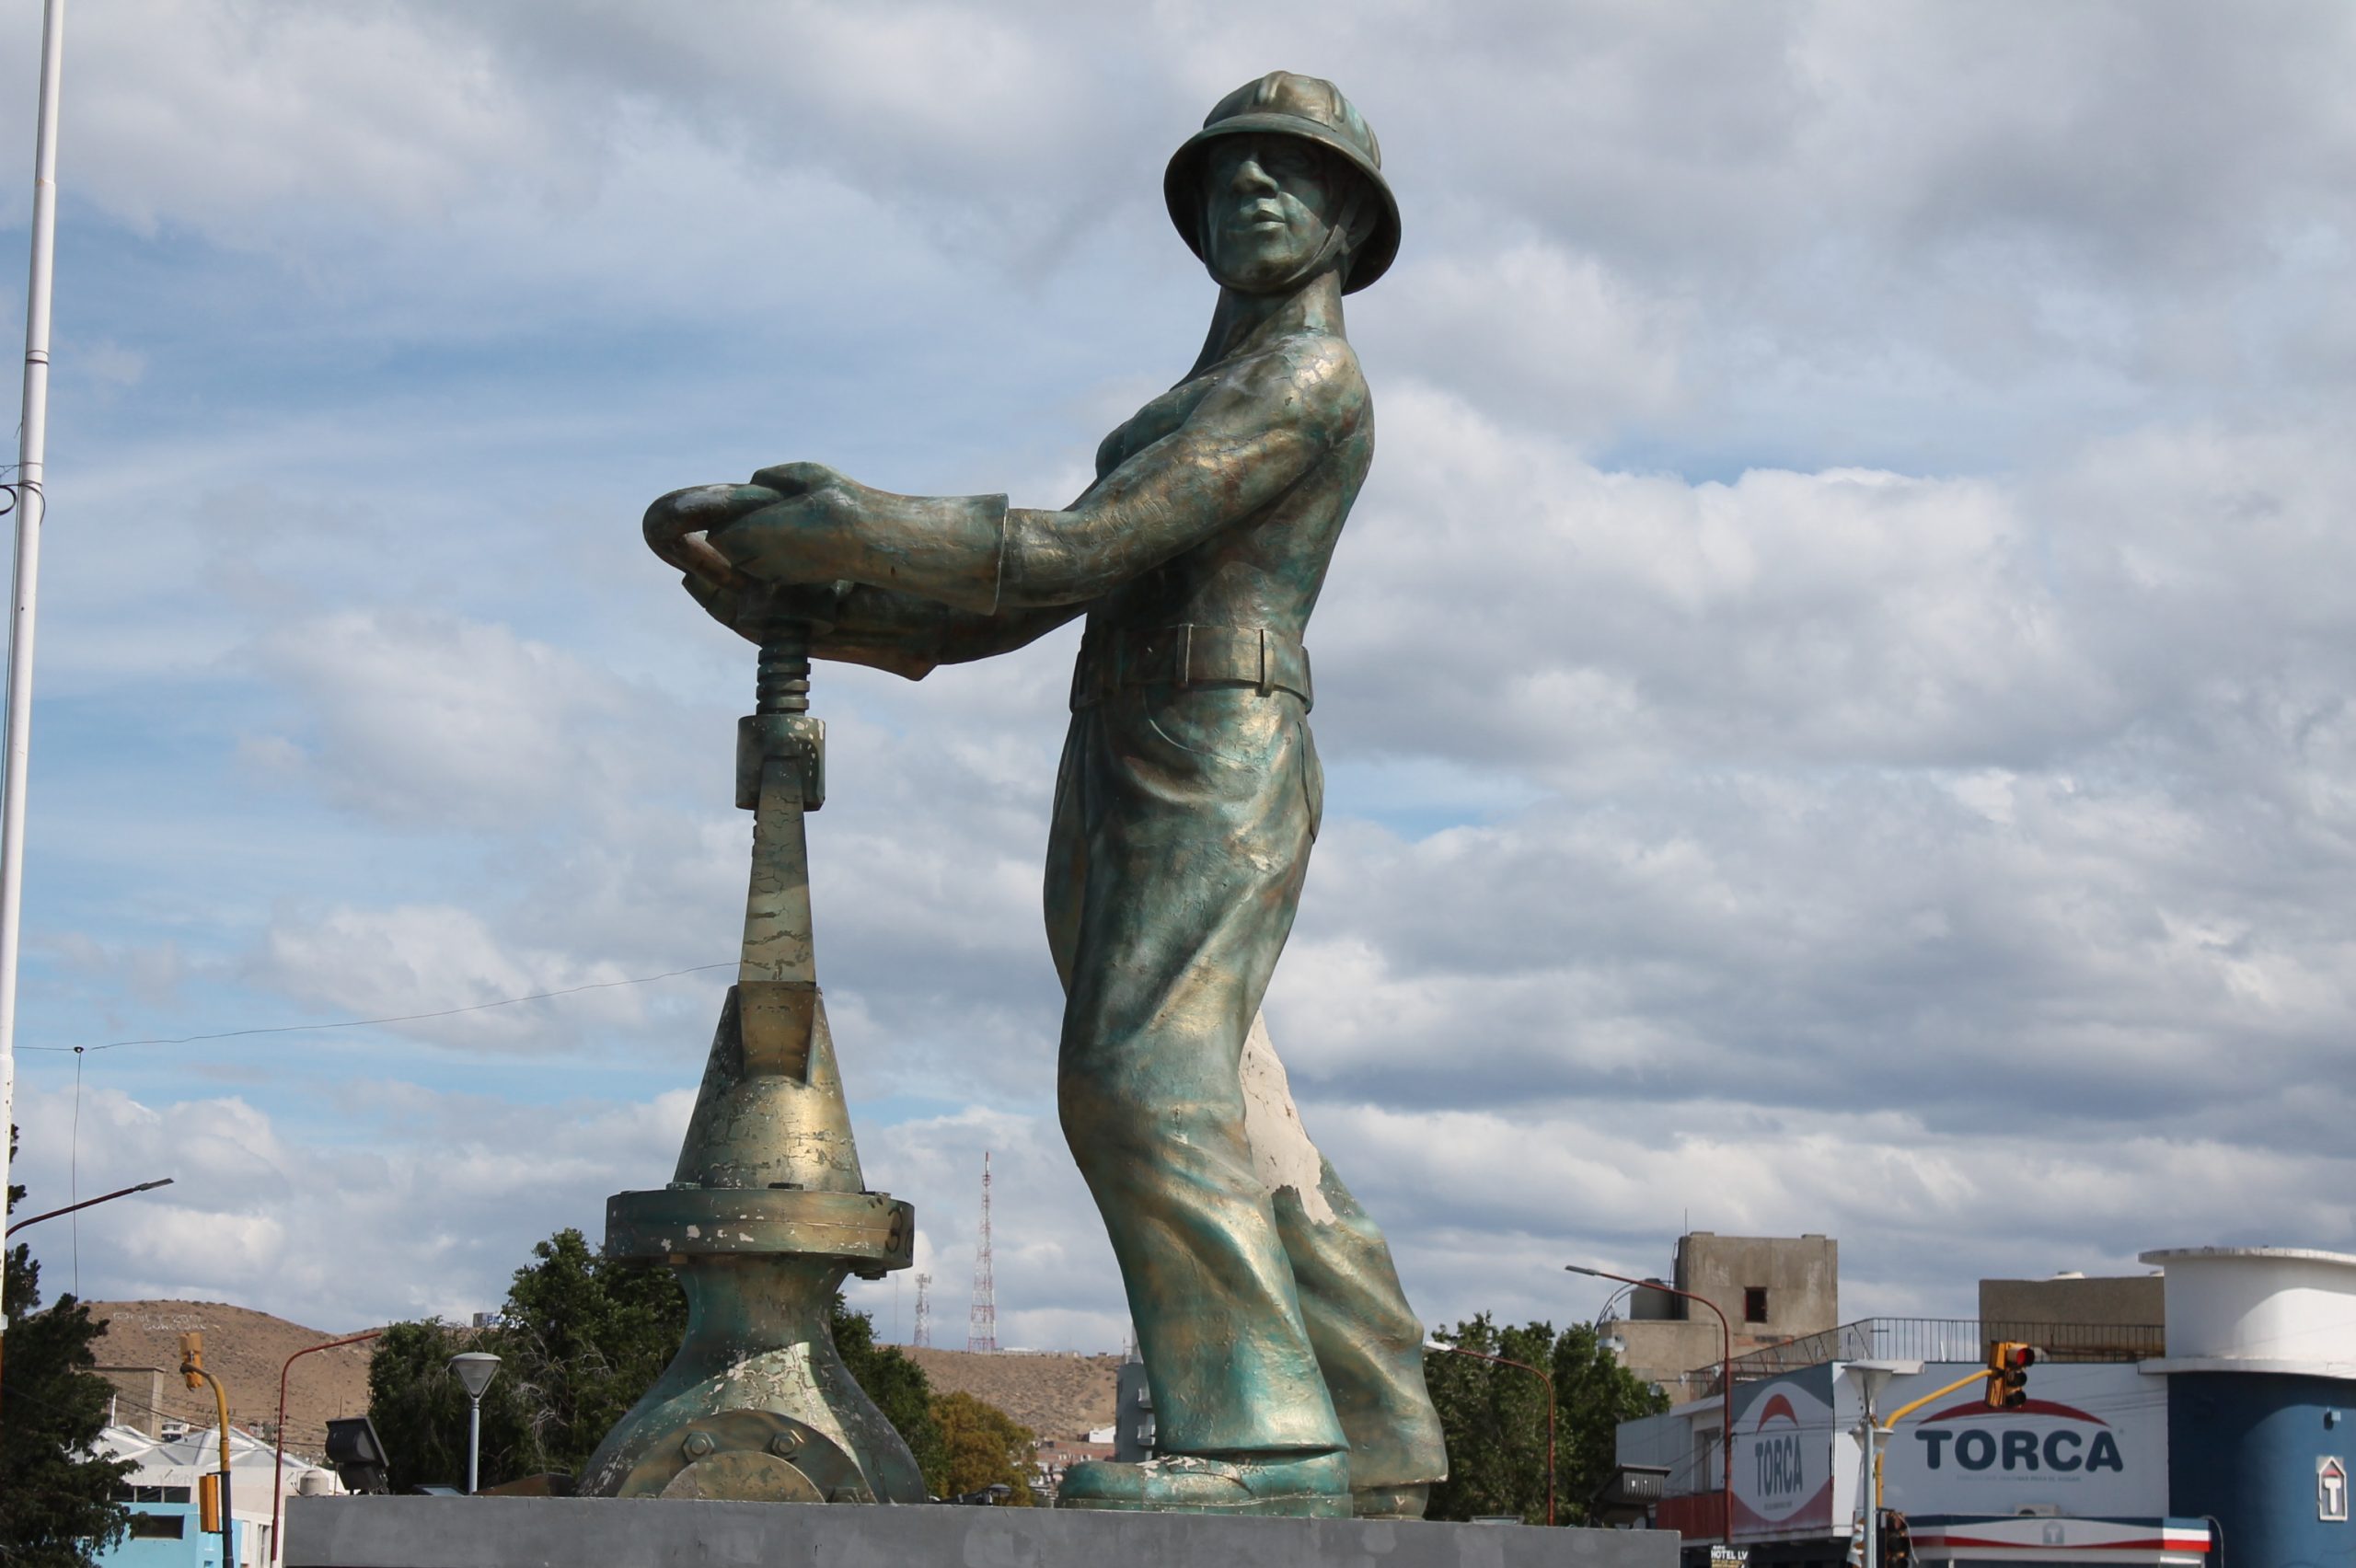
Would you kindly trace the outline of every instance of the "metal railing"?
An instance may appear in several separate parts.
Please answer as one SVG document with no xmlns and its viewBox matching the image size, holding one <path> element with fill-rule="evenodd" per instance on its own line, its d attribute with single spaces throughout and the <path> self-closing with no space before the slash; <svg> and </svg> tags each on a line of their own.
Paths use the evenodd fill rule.
<svg viewBox="0 0 2356 1568">
<path fill-rule="evenodd" d="M 1849 1323 L 1736 1356 L 1730 1366 L 1736 1383 L 1773 1378 L 1829 1362 L 1873 1359 L 1918 1359 L 1927 1362 L 1974 1363 L 1984 1361 L 1991 1344 L 2003 1340 L 2031 1343 L 2053 1362 L 2128 1362 L 2160 1356 L 2165 1351 L 2162 1325 L 2123 1325 L 1909 1318 L 1875 1318 Z M 1687 1373 L 1688 1398 L 1705 1398 L 1722 1391 L 1722 1367 L 1714 1362 Z"/>
</svg>

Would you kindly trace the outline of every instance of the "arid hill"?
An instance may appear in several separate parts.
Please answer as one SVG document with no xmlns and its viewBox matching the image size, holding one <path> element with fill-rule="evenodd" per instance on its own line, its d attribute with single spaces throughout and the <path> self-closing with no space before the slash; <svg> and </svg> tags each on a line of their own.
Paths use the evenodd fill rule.
<svg viewBox="0 0 2356 1568">
<path fill-rule="evenodd" d="M 925 1370 L 936 1392 L 964 1391 L 999 1408 L 1041 1436 L 1071 1438 L 1112 1423 L 1115 1411 L 1117 1355 L 1022 1352 L 993 1354 L 925 1348 L 906 1350 Z"/>
<path fill-rule="evenodd" d="M 164 1376 L 110 1371 L 120 1390 L 118 1420 L 154 1432 L 153 1403 L 167 1418 L 207 1426 L 215 1421 L 211 1392 L 187 1389 L 177 1374 L 179 1334 L 191 1329 L 203 1332 L 206 1365 L 225 1385 L 234 1424 L 261 1435 L 275 1417 L 280 1368 L 293 1353 L 344 1336 L 223 1303 L 156 1300 L 90 1303 L 93 1316 L 108 1320 L 107 1332 L 93 1348 L 103 1368 L 153 1368 Z M 1070 1438 L 1111 1423 L 1114 1412 L 1116 1355 L 1026 1353 L 982 1354 L 928 1348 L 910 1350 L 939 1392 L 964 1390 L 999 1407 L 1040 1435 Z M 294 1363 L 288 1390 L 287 1421 L 289 1450 L 317 1457 L 329 1417 L 366 1413 L 369 1343 L 306 1355 Z"/>
<path fill-rule="evenodd" d="M 221 1303 L 158 1300 L 90 1303 L 92 1316 L 106 1320 L 107 1330 L 92 1350 L 121 1392 L 117 1412 L 121 1424 L 156 1431 L 155 1405 L 167 1418 L 207 1428 L 217 1423 L 211 1389 L 189 1390 L 178 1375 L 179 1333 L 192 1329 L 203 1332 L 205 1366 L 225 1385 L 233 1424 L 261 1435 L 275 1418 L 281 1371 L 289 1355 L 345 1336 L 302 1326 L 254 1310 Z M 294 1364 L 288 1386 L 287 1433 L 289 1451 L 318 1455 L 328 1418 L 366 1413 L 369 1343 L 363 1343 L 305 1356 Z M 161 1372 L 160 1397 L 151 1391 L 159 1380 L 114 1368 L 151 1368 Z"/>
</svg>

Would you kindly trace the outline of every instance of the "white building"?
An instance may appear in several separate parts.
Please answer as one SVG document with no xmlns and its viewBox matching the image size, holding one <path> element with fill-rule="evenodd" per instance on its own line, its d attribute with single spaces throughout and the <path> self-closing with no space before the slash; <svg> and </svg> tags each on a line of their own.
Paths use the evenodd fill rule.
<svg viewBox="0 0 2356 1568">
<path fill-rule="evenodd" d="M 97 1446 L 103 1457 L 132 1460 L 137 1467 L 124 1481 L 132 1513 L 130 1535 L 98 1559 L 109 1568 L 221 1568 L 221 1537 L 200 1529 L 197 1491 L 200 1478 L 219 1470 L 219 1429 L 196 1429 L 168 1440 L 157 1440 L 126 1425 L 106 1427 Z M 275 1454 L 270 1446 L 233 1426 L 230 1430 L 231 1512 L 238 1568 L 277 1568 L 281 1544 L 272 1535 L 274 1479 L 283 1496 L 336 1493 L 343 1490 L 333 1472 L 288 1454 L 282 1477 L 274 1478 Z"/>
</svg>

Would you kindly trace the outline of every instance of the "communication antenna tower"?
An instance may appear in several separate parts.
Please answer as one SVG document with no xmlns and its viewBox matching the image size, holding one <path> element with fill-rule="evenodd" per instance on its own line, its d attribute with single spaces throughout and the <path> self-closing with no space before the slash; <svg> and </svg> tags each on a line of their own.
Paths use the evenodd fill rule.
<svg viewBox="0 0 2356 1568">
<path fill-rule="evenodd" d="M 917 1347 L 930 1347 L 929 1289 L 931 1280 L 930 1274 L 919 1274 L 915 1276 L 916 1297 L 914 1314 L 913 1345 Z"/>
<path fill-rule="evenodd" d="M 990 1154 L 986 1150 L 982 1179 L 981 1210 L 976 1258 L 976 1273 L 969 1320 L 967 1352 L 997 1352 L 997 1346 L 990 1217 Z"/>
</svg>

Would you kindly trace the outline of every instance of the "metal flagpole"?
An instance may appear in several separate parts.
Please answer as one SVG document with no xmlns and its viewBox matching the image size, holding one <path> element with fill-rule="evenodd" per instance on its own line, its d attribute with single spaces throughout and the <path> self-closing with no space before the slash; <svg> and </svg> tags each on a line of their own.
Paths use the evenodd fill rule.
<svg viewBox="0 0 2356 1568">
<path fill-rule="evenodd" d="M 63 44 L 64 0 L 45 0 L 40 79 L 19 454 L 15 490 L 17 523 L 6 698 L 5 781 L 0 783 L 0 1131 L 13 1124 L 16 1017 L 21 922 L 21 883 L 40 538 L 45 510 L 43 487 L 55 214 L 55 151 Z M 0 1191 L 6 1185 L 8 1159 L 5 1136 L 0 1136 Z"/>
</svg>

